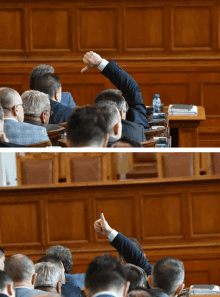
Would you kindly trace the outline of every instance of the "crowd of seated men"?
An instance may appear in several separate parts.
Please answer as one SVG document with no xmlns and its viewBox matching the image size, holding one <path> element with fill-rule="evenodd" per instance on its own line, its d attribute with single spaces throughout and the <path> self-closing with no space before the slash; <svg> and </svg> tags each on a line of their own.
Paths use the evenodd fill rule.
<svg viewBox="0 0 220 297">
<path fill-rule="evenodd" d="M 117 259 L 109 254 L 103 254 L 93 259 L 89 264 L 85 274 L 71 274 L 73 264 L 71 250 L 62 246 L 53 246 L 46 250 L 46 255 L 40 258 L 36 264 L 27 256 L 22 254 L 16 254 L 9 257 L 5 263 L 5 253 L 0 247 L 0 297 L 10 296 L 14 297 L 45 296 L 82 297 L 80 296 L 93 297 L 173 297 L 178 296 L 184 287 L 184 265 L 180 260 L 169 257 L 163 258 L 157 261 L 153 267 L 149 262 L 138 241 L 133 238 L 129 239 L 119 232 L 111 228 L 105 219 L 102 213 L 101 218 L 94 223 L 94 228 L 96 232 L 100 232 L 108 238 L 112 246 L 118 251 L 119 257 Z"/>
<path fill-rule="evenodd" d="M 83 61 L 86 65 L 81 71 L 82 73 L 93 67 L 97 67 L 101 72 L 101 74 L 108 78 L 117 88 L 103 91 L 94 98 L 94 106 L 77 107 L 70 93 L 62 92 L 62 88 L 59 76 L 55 72 L 54 67 L 47 65 L 40 65 L 33 69 L 30 75 L 30 90 L 25 91 L 20 97 L 18 92 L 10 88 L 4 87 L 0 88 L 0 120 L 1 124 L 0 137 L 0 146 L 27 146 L 45 141 L 49 141 L 48 132 L 60 129 L 59 124 L 67 122 L 66 134 L 67 144 L 70 147 L 141 147 L 140 143 L 146 141 L 145 132 L 149 127 L 147 116 L 147 111 L 143 101 L 140 89 L 134 79 L 112 60 L 109 62 L 93 52 L 87 52 L 84 56 Z M 76 98 L 79 102 L 81 98 Z"/>
</svg>

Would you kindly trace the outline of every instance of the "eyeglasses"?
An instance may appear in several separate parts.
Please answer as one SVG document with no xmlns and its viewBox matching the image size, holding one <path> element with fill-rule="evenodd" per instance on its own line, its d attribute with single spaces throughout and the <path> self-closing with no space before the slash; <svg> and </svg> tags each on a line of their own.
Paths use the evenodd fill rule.
<svg viewBox="0 0 220 297">
<path fill-rule="evenodd" d="M 50 117 L 53 113 L 54 112 L 50 110 Z M 45 110 L 45 111 L 49 113 L 49 111 Z"/>
</svg>

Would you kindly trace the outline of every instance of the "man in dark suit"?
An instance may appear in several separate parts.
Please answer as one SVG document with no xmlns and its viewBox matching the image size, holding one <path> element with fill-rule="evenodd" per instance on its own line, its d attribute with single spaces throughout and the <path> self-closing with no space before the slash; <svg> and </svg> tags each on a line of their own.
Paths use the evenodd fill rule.
<svg viewBox="0 0 220 297">
<path fill-rule="evenodd" d="M 43 293 L 43 291 L 39 290 L 35 290 L 34 287 L 36 279 L 36 276 L 34 264 L 32 260 L 28 257 L 24 255 L 21 254 L 17 254 L 12 256 L 6 261 L 5 266 L 5 272 L 11 277 L 14 282 L 16 294 L 16 297 L 28 297 L 38 293 Z"/>
<path fill-rule="evenodd" d="M 49 124 L 50 115 L 52 112 L 51 110 L 49 97 L 47 94 L 37 91 L 30 90 L 32 91 L 27 91 L 22 94 L 21 97 L 23 102 L 24 110 L 24 122 L 34 125 L 41 126 L 45 127 L 47 129 L 47 133 L 49 131 L 57 130 L 61 128 L 62 127 L 54 124 Z"/>
<path fill-rule="evenodd" d="M 101 57 L 95 53 L 91 52 L 87 52 L 83 59 L 87 66 L 80 71 L 83 72 L 92 67 L 97 67 L 102 73 L 106 77 L 110 79 L 110 81 L 120 90 L 106 90 L 102 92 L 96 97 L 95 102 L 102 100 L 111 100 L 116 102 L 118 106 L 124 126 L 127 126 L 127 130 L 133 129 L 133 135 L 132 139 L 141 142 L 146 140 L 145 135 L 138 138 L 138 134 L 143 134 L 143 131 L 137 131 L 140 130 L 139 124 L 143 129 L 148 130 L 149 126 L 147 119 L 147 111 L 143 101 L 140 89 L 138 85 L 133 78 L 120 67 L 113 60 L 109 62 Z M 132 136 L 132 133 L 129 134 Z"/>
<path fill-rule="evenodd" d="M 123 264 L 113 256 L 106 254 L 104 254 L 92 260 L 88 266 L 86 271 L 85 280 L 85 284 L 84 291 L 87 297 L 93 297 L 91 296 L 100 297 L 126 297 L 130 284 L 128 280 L 127 282 L 127 277 L 125 269 Z"/>
<path fill-rule="evenodd" d="M 58 75 L 56 74 L 51 73 L 47 73 L 38 77 L 35 84 L 35 90 L 37 90 L 46 94 L 48 94 L 50 100 L 51 110 L 53 113 L 50 117 L 49 123 L 52 124 L 56 124 L 66 122 L 73 111 L 73 109 L 62 104 L 61 101 L 62 92 L 60 91 L 62 90 L 60 80 Z"/>
<path fill-rule="evenodd" d="M 15 291 L 13 281 L 4 271 L 0 271 L 0 297 L 15 297 Z"/>
<path fill-rule="evenodd" d="M 55 71 L 53 67 L 49 65 L 47 65 L 41 64 L 34 68 L 30 74 L 30 89 L 35 90 L 35 83 L 38 77 L 46 73 L 54 73 Z M 76 103 L 75 103 L 71 94 L 72 93 L 66 92 L 62 92 L 62 96 L 61 101 L 62 104 L 72 108 L 76 106 Z"/>
<path fill-rule="evenodd" d="M 149 262 L 141 251 L 127 238 L 122 234 L 111 228 L 105 219 L 104 214 L 101 214 L 101 218 L 94 223 L 94 227 L 96 231 L 101 233 L 107 236 L 112 246 L 116 248 L 119 253 L 123 255 L 124 259 L 129 263 L 133 264 L 140 267 L 147 273 L 148 277 L 148 282 L 151 289 L 157 296 L 162 297 L 175 297 L 181 292 L 184 287 L 184 267 L 182 261 L 170 257 L 164 258 L 156 262 L 152 270 L 152 267 Z M 153 274 L 151 276 L 151 269 Z"/>
<path fill-rule="evenodd" d="M 59 245 L 57 246 L 53 246 L 46 250 L 47 257 L 48 256 L 54 256 L 58 258 L 62 261 L 65 271 L 65 276 L 66 280 L 65 284 L 62 285 L 62 294 L 66 297 L 73 296 L 81 296 L 81 292 L 80 288 L 82 288 L 84 284 L 83 282 L 79 284 L 74 275 L 71 274 L 72 266 L 73 266 L 72 257 L 71 251 L 69 249 Z"/>
</svg>

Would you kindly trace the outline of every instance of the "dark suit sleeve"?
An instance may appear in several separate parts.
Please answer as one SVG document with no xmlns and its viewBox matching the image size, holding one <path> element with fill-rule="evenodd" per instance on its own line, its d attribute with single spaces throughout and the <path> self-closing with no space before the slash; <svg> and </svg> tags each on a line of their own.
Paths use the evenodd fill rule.
<svg viewBox="0 0 220 297">
<path fill-rule="evenodd" d="M 145 129 L 149 129 L 148 121 L 146 116 L 147 112 L 146 108 L 143 102 L 142 95 L 139 86 L 134 79 L 119 66 L 115 61 L 111 60 L 107 65 L 101 73 L 110 80 L 118 89 L 122 91 L 122 93 L 129 106 L 129 109 L 126 116 L 126 120 L 133 122 L 143 125 Z"/>
<path fill-rule="evenodd" d="M 124 258 L 126 262 L 133 264 L 140 267 L 145 271 L 147 275 L 150 275 L 152 270 L 152 265 L 150 264 L 148 259 L 144 257 L 143 253 L 136 248 L 136 246 L 126 237 L 121 233 L 119 232 L 112 242 L 110 243 Z"/>
<path fill-rule="evenodd" d="M 75 103 L 71 94 L 72 93 L 68 93 L 69 97 L 69 99 L 68 97 L 69 102 L 68 106 L 71 107 L 75 107 L 76 105 L 76 103 Z"/>
</svg>

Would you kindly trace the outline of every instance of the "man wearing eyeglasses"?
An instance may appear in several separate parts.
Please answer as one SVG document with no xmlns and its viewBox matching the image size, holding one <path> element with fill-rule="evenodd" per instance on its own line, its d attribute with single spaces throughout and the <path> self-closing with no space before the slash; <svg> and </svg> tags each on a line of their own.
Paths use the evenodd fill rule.
<svg viewBox="0 0 220 297">
<path fill-rule="evenodd" d="M 47 94 L 37 91 L 30 90 L 23 93 L 21 96 L 23 102 L 24 114 L 24 122 L 34 125 L 41 126 L 45 127 L 48 131 L 46 132 L 60 129 L 62 127 L 55 124 L 49 124 L 49 119 L 53 112 L 51 111 L 50 102 L 48 94 Z"/>
<path fill-rule="evenodd" d="M 25 145 L 37 143 L 50 140 L 49 139 L 46 128 L 29 124 L 24 122 L 24 116 L 23 103 L 20 96 L 18 92 L 10 88 L 0 88 L 0 102 L 2 106 L 4 113 L 4 131 L 6 136 L 10 142 L 21 145 Z"/>
</svg>

